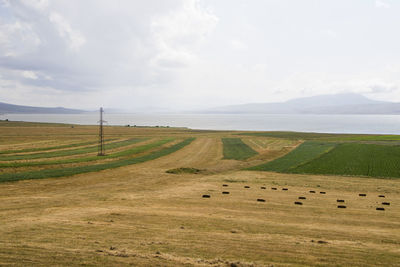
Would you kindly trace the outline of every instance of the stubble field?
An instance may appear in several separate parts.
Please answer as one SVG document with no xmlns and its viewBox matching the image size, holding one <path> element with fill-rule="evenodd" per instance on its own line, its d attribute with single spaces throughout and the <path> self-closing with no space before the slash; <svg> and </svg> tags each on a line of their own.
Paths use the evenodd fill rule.
<svg viewBox="0 0 400 267">
<path fill-rule="evenodd" d="M 81 160 L 96 157 L 96 152 L 88 149 L 97 139 L 97 128 L 93 126 L 54 125 L 0 122 L 0 164 L 19 163 L 15 166 L 0 167 L 0 265 L 31 266 L 96 266 L 288 266 L 400 266 L 400 180 L 365 177 L 297 174 L 244 170 L 250 167 L 261 165 L 285 155 L 303 143 L 306 137 L 286 135 L 242 135 L 238 132 L 197 131 L 175 128 L 106 127 L 106 138 L 110 144 L 135 139 L 123 147 L 111 147 L 106 152 L 114 157 L 101 157 L 97 160 Z M 241 138 L 240 146 L 248 145 L 256 154 L 244 160 L 224 159 L 223 138 Z M 41 177 L 22 181 L 20 173 L 45 173 L 51 171 L 75 168 L 91 168 L 105 164 L 118 165 L 114 168 L 106 168 L 64 177 Z M 201 172 L 172 174 L 165 171 L 178 168 L 195 168 Z M 36 153 L 53 153 L 51 158 L 26 157 Z M 81 155 L 62 151 L 68 150 L 85 151 Z M 4 158 L 24 154 L 24 159 Z M 12 182 L 1 179 L 10 176 L 17 177 Z M 31 163 L 57 161 L 50 164 Z M 117 162 L 129 162 L 123 166 Z M 55 150 L 60 156 L 54 157 Z M 343 204 L 347 208 L 337 208 Z M 376 210 L 377 206 L 386 210 Z"/>
</svg>

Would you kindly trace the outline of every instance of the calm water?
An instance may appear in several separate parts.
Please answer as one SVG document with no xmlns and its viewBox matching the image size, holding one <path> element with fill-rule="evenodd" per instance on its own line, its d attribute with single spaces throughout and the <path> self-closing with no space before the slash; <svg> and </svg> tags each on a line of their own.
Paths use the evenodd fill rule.
<svg viewBox="0 0 400 267">
<path fill-rule="evenodd" d="M 235 130 L 249 130 L 270 131 L 274 130 L 337 133 L 368 133 L 391 134 L 400 134 L 400 115 L 288 115 L 252 114 L 109 114 L 105 113 L 104 118 L 108 125 L 126 125 L 155 126 L 188 127 L 194 129 Z M 90 113 L 86 114 L 17 114 L 1 115 L 0 119 L 37 122 L 51 122 L 81 124 L 97 124 L 99 117 L 98 113 Z"/>
</svg>

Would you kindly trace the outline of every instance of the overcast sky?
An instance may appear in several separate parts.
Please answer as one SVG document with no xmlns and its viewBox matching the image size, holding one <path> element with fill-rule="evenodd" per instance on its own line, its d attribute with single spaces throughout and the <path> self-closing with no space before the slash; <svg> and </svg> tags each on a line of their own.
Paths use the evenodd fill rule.
<svg viewBox="0 0 400 267">
<path fill-rule="evenodd" d="M 360 93 L 374 99 L 394 101 L 400 101 L 400 1 L 396 0 L 222 0 L 52 0 L 0 0 L 0 102 L 38 106 L 61 106 L 75 108 L 92 109 L 100 106 L 129 109 L 156 107 L 179 109 L 200 108 L 254 102 L 275 102 L 303 96 L 349 92 Z"/>
</svg>

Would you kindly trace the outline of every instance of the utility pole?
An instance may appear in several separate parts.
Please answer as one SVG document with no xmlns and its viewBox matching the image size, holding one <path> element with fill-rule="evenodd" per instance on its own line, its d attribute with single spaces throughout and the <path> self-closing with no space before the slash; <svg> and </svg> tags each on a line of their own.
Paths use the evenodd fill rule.
<svg viewBox="0 0 400 267">
<path fill-rule="evenodd" d="M 103 123 L 104 122 L 106 122 L 103 119 L 103 111 L 104 113 L 102 106 L 100 109 L 99 133 L 99 141 L 98 152 L 98 156 L 104 156 L 105 154 L 104 138 Z"/>
</svg>

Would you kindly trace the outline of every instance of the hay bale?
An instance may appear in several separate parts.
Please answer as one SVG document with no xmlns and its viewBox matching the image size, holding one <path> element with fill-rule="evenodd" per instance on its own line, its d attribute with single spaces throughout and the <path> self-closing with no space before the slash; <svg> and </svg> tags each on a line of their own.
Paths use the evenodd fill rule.
<svg viewBox="0 0 400 267">
<path fill-rule="evenodd" d="M 266 187 L 262 186 L 263 187 L 259 187 L 262 189 L 266 189 Z"/>
<path fill-rule="evenodd" d="M 377 207 L 376 210 L 384 211 L 385 209 L 382 207 Z"/>
<path fill-rule="evenodd" d="M 312 190 L 310 190 L 309 193 L 316 193 L 316 191 Z"/>
<path fill-rule="evenodd" d="M 337 199 L 337 202 L 345 202 L 345 200 L 339 199 Z"/>
<path fill-rule="evenodd" d="M 346 206 L 344 205 L 338 205 L 337 208 L 346 208 Z"/>
<path fill-rule="evenodd" d="M 201 198 L 210 198 L 210 195 L 205 194 L 201 196 L 203 197 Z"/>
<path fill-rule="evenodd" d="M 226 184 L 221 185 L 224 187 L 228 187 L 228 185 Z"/>
<path fill-rule="evenodd" d="M 299 196 L 301 197 L 298 197 L 298 199 L 305 199 L 307 198 L 303 196 Z"/>
<path fill-rule="evenodd" d="M 322 191 L 321 190 L 320 194 L 326 194 L 326 192 Z"/>
<path fill-rule="evenodd" d="M 360 193 L 359 196 L 361 196 L 365 197 L 367 195 L 364 193 Z"/>
<path fill-rule="evenodd" d="M 227 191 L 223 191 L 222 194 L 229 194 L 231 193 Z"/>
<path fill-rule="evenodd" d="M 250 188 L 250 186 L 244 186 L 244 188 Z"/>
<path fill-rule="evenodd" d="M 265 200 L 264 199 L 260 199 L 260 198 L 256 200 L 259 202 L 265 202 Z"/>
<path fill-rule="evenodd" d="M 271 190 L 277 190 L 277 188 L 273 187 L 272 186 Z"/>
<path fill-rule="evenodd" d="M 382 205 L 390 205 L 390 202 L 382 202 Z"/>
<path fill-rule="evenodd" d="M 288 188 L 282 188 L 283 191 L 288 191 Z"/>
<path fill-rule="evenodd" d="M 385 195 L 379 195 L 380 198 L 385 198 Z"/>
<path fill-rule="evenodd" d="M 297 201 L 293 203 L 296 205 L 303 205 L 303 203 L 301 202 L 297 202 Z"/>
</svg>

